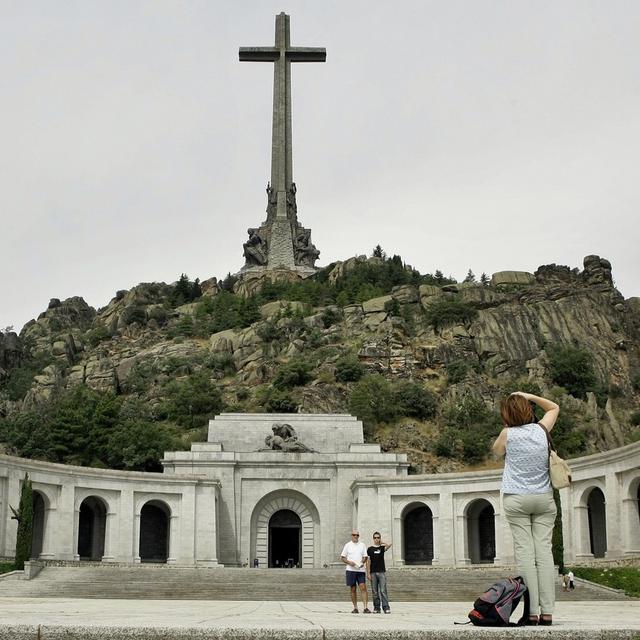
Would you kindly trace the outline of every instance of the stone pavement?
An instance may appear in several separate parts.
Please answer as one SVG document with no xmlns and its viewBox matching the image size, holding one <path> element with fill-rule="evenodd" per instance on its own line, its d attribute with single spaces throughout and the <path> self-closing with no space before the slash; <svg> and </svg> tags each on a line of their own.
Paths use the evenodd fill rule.
<svg viewBox="0 0 640 640">
<path fill-rule="evenodd" d="M 471 604 L 466 602 L 392 603 L 392 614 L 350 614 L 350 602 L 312 602 L 198 601 L 36 598 L 14 598 L 10 596 L 0 599 L 0 640 L 59 640 L 128 639 L 179 640 L 209 638 L 239 640 L 301 639 L 310 640 L 346 640 L 354 638 L 380 640 L 457 639 L 488 632 L 493 640 L 529 636 L 568 640 L 589 640 L 640 639 L 640 601 L 558 602 L 554 626 L 499 629 L 483 629 L 470 626 L 454 626 L 454 621 L 465 621 Z"/>
</svg>

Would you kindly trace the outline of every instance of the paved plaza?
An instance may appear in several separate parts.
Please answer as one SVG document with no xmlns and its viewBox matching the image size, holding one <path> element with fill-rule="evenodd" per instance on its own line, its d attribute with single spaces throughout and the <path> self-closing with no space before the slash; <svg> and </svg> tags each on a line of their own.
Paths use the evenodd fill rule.
<svg viewBox="0 0 640 640">
<path fill-rule="evenodd" d="M 373 637 L 377 639 L 476 637 L 477 633 L 490 633 L 493 639 L 520 636 L 548 637 L 577 640 L 588 639 L 640 638 L 640 601 L 558 602 L 555 626 L 499 629 L 482 629 L 470 626 L 455 626 L 454 621 L 465 621 L 470 604 L 465 602 L 425 603 L 394 603 L 391 615 L 377 614 L 351 614 L 347 599 L 343 602 L 245 602 L 36 598 L 19 598 L 5 597 L 0 600 L 0 640 L 10 640 L 62 638 L 66 640 L 101 638 L 116 640 L 123 638 L 183 639 L 190 638 L 231 638 L 236 639 L 303 638 L 324 640 Z"/>
</svg>

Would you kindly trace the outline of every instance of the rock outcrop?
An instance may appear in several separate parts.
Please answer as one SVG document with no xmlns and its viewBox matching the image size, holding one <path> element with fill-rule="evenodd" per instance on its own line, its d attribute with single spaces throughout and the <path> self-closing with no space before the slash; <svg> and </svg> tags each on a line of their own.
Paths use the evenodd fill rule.
<svg viewBox="0 0 640 640">
<path fill-rule="evenodd" d="M 404 285 L 393 287 L 388 294 L 354 304 L 313 309 L 298 302 L 274 301 L 260 307 L 260 318 L 250 326 L 196 337 L 176 331 L 184 322 L 198 322 L 198 301 L 173 308 L 169 303 L 172 287 L 163 283 L 147 283 L 119 293 L 98 313 L 79 298 L 51 301 L 46 311 L 25 327 L 19 337 L 12 333 L 0 334 L 0 381 L 22 362 L 27 342 L 33 353 L 46 353 L 49 364 L 35 375 L 31 388 L 20 402 L 10 403 L 0 395 L 0 413 L 32 408 L 62 389 L 83 383 L 96 390 L 140 396 L 154 405 L 162 402 L 162 383 L 201 370 L 213 379 L 237 410 L 255 410 L 259 389 L 268 389 L 280 364 L 295 357 L 315 364 L 315 380 L 295 392 L 300 411 L 348 411 L 349 388 L 334 379 L 337 358 L 350 354 L 370 371 L 392 378 L 413 379 L 431 389 L 445 403 L 469 393 L 493 406 L 504 381 L 523 379 L 549 390 L 548 349 L 560 346 L 577 346 L 592 354 L 595 373 L 603 390 L 598 399 L 592 394 L 583 402 L 569 398 L 568 403 L 582 413 L 593 433 L 592 446 L 602 448 L 621 445 L 630 437 L 629 414 L 639 407 L 640 365 L 640 298 L 624 300 L 613 284 L 610 262 L 597 256 L 586 256 L 583 271 L 553 264 L 540 266 L 534 273 L 504 271 L 493 275 L 489 286 L 476 283 Z M 445 301 L 454 301 L 473 311 L 468 320 L 448 322 L 436 329 L 427 322 L 427 313 Z M 325 275 L 329 282 L 336 282 L 364 263 L 382 264 L 382 259 L 360 256 L 335 264 Z M 386 433 L 379 441 L 409 451 L 430 430 L 417 424 L 413 438 Z M 414 455 L 425 470 L 449 469 L 441 460 Z M 153 373 L 149 391 L 139 391 L 139 372 L 145 368 Z M 214 296 L 221 290 L 214 279 L 202 283 L 203 295 Z M 259 283 L 247 278 L 239 288 L 247 296 Z M 455 383 L 450 382 L 450 368 L 462 364 L 463 372 Z"/>
</svg>

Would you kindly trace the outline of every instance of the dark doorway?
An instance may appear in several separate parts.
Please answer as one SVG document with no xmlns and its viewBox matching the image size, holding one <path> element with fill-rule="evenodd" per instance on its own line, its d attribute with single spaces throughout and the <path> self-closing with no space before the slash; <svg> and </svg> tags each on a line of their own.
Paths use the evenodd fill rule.
<svg viewBox="0 0 640 640">
<path fill-rule="evenodd" d="M 431 509 L 424 505 L 419 505 L 409 510 L 405 515 L 403 524 L 404 554 L 404 560 L 405 564 L 413 565 L 422 564 L 431 564 L 434 556 L 433 543 L 433 517 Z"/>
<path fill-rule="evenodd" d="M 481 499 L 475 502 L 469 507 L 467 517 L 467 528 L 469 557 L 472 564 L 493 563 L 495 558 L 495 516 L 493 507 L 487 500 Z"/>
<path fill-rule="evenodd" d="M 32 543 L 31 558 L 37 559 L 41 554 L 43 550 L 45 523 L 45 503 L 43 497 L 38 491 L 33 491 L 33 522 Z"/>
<path fill-rule="evenodd" d="M 170 511 L 166 504 L 159 501 L 152 501 L 147 503 L 142 507 L 140 517 L 140 535 L 139 554 L 141 562 L 158 563 L 166 563 L 168 558 L 169 548 L 169 533 Z"/>
<path fill-rule="evenodd" d="M 77 553 L 81 560 L 100 561 L 104 553 L 104 549 L 106 525 L 106 515 L 107 511 L 103 502 L 98 498 L 92 496 L 87 498 L 81 503 L 79 516 L 78 545 Z"/>
<path fill-rule="evenodd" d="M 297 514 L 290 510 L 285 509 L 276 512 L 271 517 L 269 523 L 269 567 L 281 568 L 286 567 L 299 567 L 301 558 L 301 521 Z"/>
<path fill-rule="evenodd" d="M 590 550 L 594 557 L 604 557 L 607 549 L 606 516 L 604 493 L 598 488 L 594 488 L 589 495 L 587 503 L 587 508 L 589 528 L 590 546 Z"/>
</svg>

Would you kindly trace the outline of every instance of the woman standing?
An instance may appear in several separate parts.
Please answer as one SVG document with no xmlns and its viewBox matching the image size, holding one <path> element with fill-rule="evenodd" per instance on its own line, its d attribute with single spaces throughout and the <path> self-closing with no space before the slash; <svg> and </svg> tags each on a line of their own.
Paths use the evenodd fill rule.
<svg viewBox="0 0 640 640">
<path fill-rule="evenodd" d="M 552 550 L 552 534 L 557 510 L 549 475 L 547 432 L 551 431 L 559 415 L 559 406 L 550 400 L 523 392 L 515 392 L 502 401 L 500 411 L 505 426 L 493 445 L 493 451 L 500 456 L 506 455 L 502 484 L 504 513 L 512 533 L 516 563 L 530 593 L 530 616 L 528 624 L 551 625 L 555 598 L 555 580 Z M 546 412 L 540 421 L 536 422 L 532 402 Z"/>
</svg>

